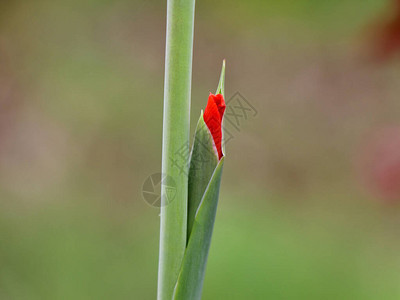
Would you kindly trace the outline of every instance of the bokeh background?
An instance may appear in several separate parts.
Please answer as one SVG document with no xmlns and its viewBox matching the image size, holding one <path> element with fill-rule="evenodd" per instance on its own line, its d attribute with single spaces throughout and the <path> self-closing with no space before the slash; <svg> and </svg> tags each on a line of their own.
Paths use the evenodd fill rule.
<svg viewBox="0 0 400 300">
<path fill-rule="evenodd" d="M 210 92 L 216 89 L 222 59 L 227 58 L 226 93 L 228 99 L 238 91 L 257 111 L 257 116 L 242 119 L 239 130 L 228 128 L 234 137 L 226 146 L 227 155 L 217 217 L 202 299 L 400 299 L 400 293 L 400 159 L 400 65 L 396 54 L 377 59 L 372 55 L 380 40 L 373 37 L 395 14 L 391 1 L 373 0 L 222 1 L 200 0 L 196 5 L 192 100 L 192 130 Z M 162 115 L 166 1 L 144 0 L 52 0 L 1 0 L 0 5 L 0 299 L 156 299 L 159 223 L 159 209 L 150 206 L 142 199 L 141 190 L 146 177 L 161 170 Z"/>
</svg>

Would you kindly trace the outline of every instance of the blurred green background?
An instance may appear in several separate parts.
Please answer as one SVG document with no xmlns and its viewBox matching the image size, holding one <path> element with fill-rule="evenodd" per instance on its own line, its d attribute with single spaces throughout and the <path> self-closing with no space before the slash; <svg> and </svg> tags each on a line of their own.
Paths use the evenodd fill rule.
<svg viewBox="0 0 400 300">
<path fill-rule="evenodd" d="M 203 0 L 196 3 L 192 99 L 192 131 L 209 93 L 216 88 L 222 59 L 227 58 L 226 98 L 239 91 L 259 114 L 242 122 L 239 130 L 230 129 L 234 137 L 228 144 L 220 200 L 202 299 L 400 299 L 400 211 L 396 202 L 400 195 L 393 186 L 400 186 L 398 157 L 379 140 L 371 133 L 400 125 L 400 64 L 395 58 L 383 64 L 370 63 L 366 58 L 369 28 L 389 12 L 389 2 L 376 0 L 218 1 Z M 51 0 L 1 0 L 0 9 L 0 299 L 155 299 L 157 281 L 159 210 L 148 205 L 142 198 L 141 191 L 144 180 L 161 169 L 162 111 L 166 1 L 124 0 Z M 390 199 L 385 199 L 385 179 L 391 182 Z M 388 142 L 400 138 L 395 132 Z M 381 166 L 380 162 L 387 157 L 392 157 Z M 378 171 L 388 166 L 391 172 Z"/>
</svg>

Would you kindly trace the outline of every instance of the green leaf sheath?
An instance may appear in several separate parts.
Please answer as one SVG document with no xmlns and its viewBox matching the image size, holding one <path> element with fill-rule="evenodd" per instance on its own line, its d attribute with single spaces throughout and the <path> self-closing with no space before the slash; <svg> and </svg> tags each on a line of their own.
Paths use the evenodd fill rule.
<svg viewBox="0 0 400 300">
<path fill-rule="evenodd" d="M 203 113 L 201 113 L 196 129 L 190 160 L 189 174 L 188 179 L 188 229 L 187 227 L 188 235 L 188 241 L 191 232 L 196 212 L 214 171 L 218 163 L 218 155 L 213 145 L 212 137 L 204 121 Z"/>
<path fill-rule="evenodd" d="M 167 24 L 164 93 L 163 139 L 162 160 L 162 172 L 172 178 L 175 184 L 176 192 L 174 199 L 168 199 L 165 192 L 162 193 L 162 200 L 160 227 L 159 268 L 158 275 L 158 287 L 157 300 L 171 300 L 173 296 L 173 291 L 179 274 L 187 243 L 187 224 L 188 168 L 189 164 L 190 104 L 192 64 L 193 33 L 195 0 L 167 0 Z"/>
<path fill-rule="evenodd" d="M 212 135 L 204 121 L 203 113 L 202 111 L 196 128 L 190 160 L 188 183 L 188 223 L 187 234 L 188 240 L 191 233 L 195 215 L 206 188 L 218 163 L 218 154 L 214 146 Z M 221 93 L 224 97 L 225 67 L 225 60 L 223 60 L 221 72 L 216 94 Z"/>
<path fill-rule="evenodd" d="M 207 260 L 217 207 L 222 173 L 224 161 L 224 157 L 222 157 L 215 170 L 207 187 L 196 214 L 192 230 L 184 257 L 181 271 L 178 278 L 174 293 L 174 300 L 197 300 L 201 299 L 202 288 L 203 284 Z"/>
</svg>

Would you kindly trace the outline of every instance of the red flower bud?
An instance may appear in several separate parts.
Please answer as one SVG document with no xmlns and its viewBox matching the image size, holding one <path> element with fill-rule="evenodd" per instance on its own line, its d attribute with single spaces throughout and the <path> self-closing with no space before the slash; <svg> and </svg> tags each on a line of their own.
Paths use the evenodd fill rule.
<svg viewBox="0 0 400 300">
<path fill-rule="evenodd" d="M 221 159 L 223 155 L 222 150 L 222 121 L 224 113 L 226 107 L 224 99 L 221 94 L 213 95 L 215 94 L 210 93 L 207 105 L 205 109 L 203 118 L 207 126 L 210 131 L 214 141 L 215 146 L 217 150 L 219 159 Z"/>
</svg>

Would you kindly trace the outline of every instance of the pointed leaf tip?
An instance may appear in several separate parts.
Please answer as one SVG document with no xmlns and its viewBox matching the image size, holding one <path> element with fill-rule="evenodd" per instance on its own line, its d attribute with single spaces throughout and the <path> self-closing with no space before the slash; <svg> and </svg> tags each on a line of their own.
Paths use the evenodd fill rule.
<svg viewBox="0 0 400 300">
<path fill-rule="evenodd" d="M 226 62 L 224 58 L 222 65 L 221 73 L 218 86 L 216 92 L 216 94 L 222 94 L 224 98 L 225 96 L 224 90 L 225 78 L 225 68 Z"/>
</svg>

